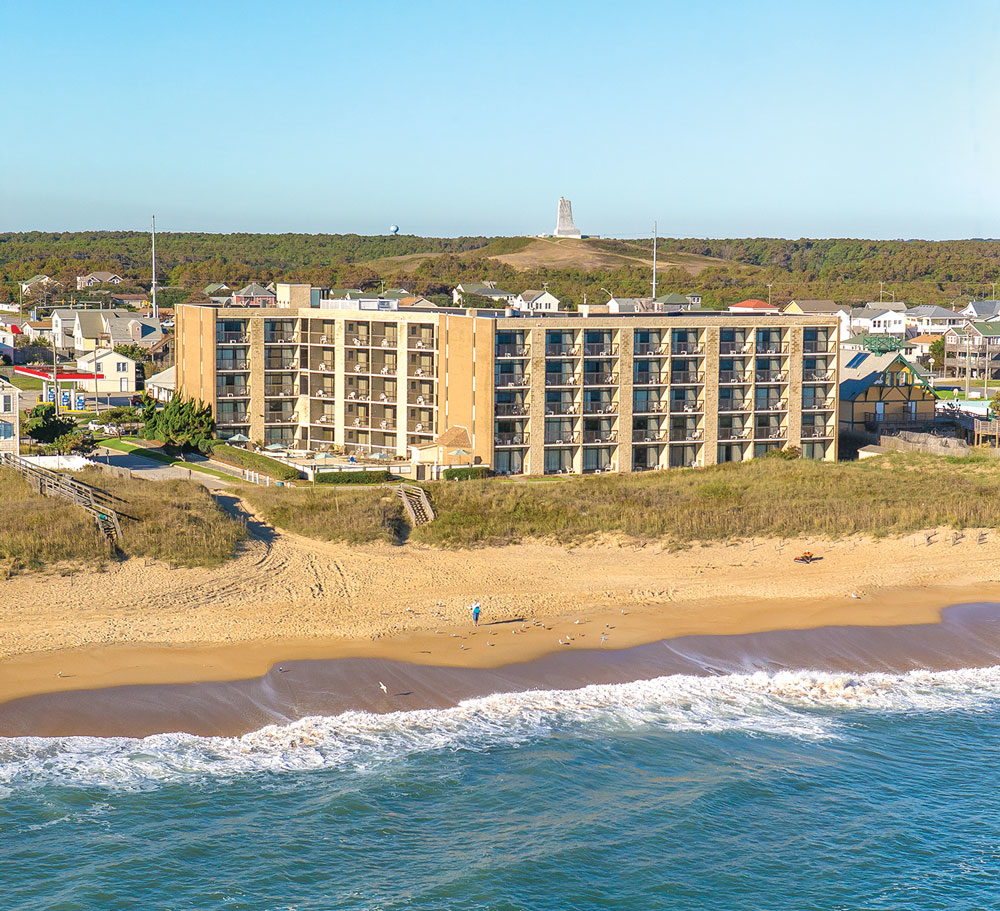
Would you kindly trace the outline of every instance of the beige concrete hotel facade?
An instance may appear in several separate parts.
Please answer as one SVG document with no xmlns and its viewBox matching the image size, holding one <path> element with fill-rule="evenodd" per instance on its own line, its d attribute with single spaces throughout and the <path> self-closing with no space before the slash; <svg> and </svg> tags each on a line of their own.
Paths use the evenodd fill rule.
<svg viewBox="0 0 1000 911">
<path fill-rule="evenodd" d="M 492 466 L 497 472 L 529 475 L 657 469 L 743 461 L 783 447 L 798 446 L 806 458 L 837 459 L 837 321 L 823 316 L 737 315 L 717 312 L 517 315 L 508 311 L 396 308 L 395 301 L 324 301 L 320 307 L 248 309 L 185 305 L 177 306 L 177 388 L 181 395 L 212 403 L 220 437 L 237 437 L 294 448 L 407 457 L 453 427 L 467 430 L 470 449 L 453 460 Z"/>
</svg>

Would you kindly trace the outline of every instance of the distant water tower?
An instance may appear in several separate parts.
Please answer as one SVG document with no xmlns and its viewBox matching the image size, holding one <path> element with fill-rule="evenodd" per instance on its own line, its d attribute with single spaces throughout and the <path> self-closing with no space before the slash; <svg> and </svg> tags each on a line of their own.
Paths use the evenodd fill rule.
<svg viewBox="0 0 1000 911">
<path fill-rule="evenodd" d="M 389 228 L 389 233 L 393 235 L 398 234 L 400 229 L 398 225 L 393 224 Z"/>
</svg>

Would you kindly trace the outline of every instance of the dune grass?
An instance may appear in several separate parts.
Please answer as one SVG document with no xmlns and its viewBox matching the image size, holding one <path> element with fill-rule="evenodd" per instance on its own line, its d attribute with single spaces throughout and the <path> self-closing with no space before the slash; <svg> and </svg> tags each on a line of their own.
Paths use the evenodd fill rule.
<svg viewBox="0 0 1000 911">
<path fill-rule="evenodd" d="M 123 499 L 118 511 L 133 516 L 140 521 L 123 521 L 123 555 L 130 557 L 149 557 L 162 560 L 173 566 L 216 566 L 233 556 L 246 531 L 241 524 L 225 515 L 202 486 L 182 481 L 161 482 L 118 478 L 94 469 L 75 474 L 79 479 Z M 0 469 L 0 571 L 8 573 L 29 569 L 37 569 L 59 563 L 98 566 L 110 560 L 109 549 L 87 513 L 63 500 L 36 495 L 18 474 L 8 469 Z"/>
<path fill-rule="evenodd" d="M 762 537 L 841 537 L 858 533 L 880 537 L 938 526 L 989 527 L 1000 525 L 1000 461 L 989 457 L 952 458 L 910 453 L 893 453 L 876 459 L 845 463 L 769 459 L 699 470 L 562 478 L 549 484 L 501 480 L 425 483 L 438 518 L 431 524 L 409 530 L 408 540 L 444 547 L 500 546 L 537 538 L 572 544 L 607 533 L 677 545 Z M 306 535 L 355 542 L 392 539 L 386 532 L 404 521 L 393 501 L 385 505 L 386 491 L 284 490 L 252 490 L 249 497 L 274 524 Z"/>
</svg>

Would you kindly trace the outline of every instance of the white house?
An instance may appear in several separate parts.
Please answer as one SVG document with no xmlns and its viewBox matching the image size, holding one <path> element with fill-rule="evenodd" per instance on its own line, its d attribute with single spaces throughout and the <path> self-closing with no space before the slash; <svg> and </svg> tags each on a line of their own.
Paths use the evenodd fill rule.
<svg viewBox="0 0 1000 911">
<path fill-rule="evenodd" d="M 974 321 L 988 321 L 1000 316 L 1000 301 L 996 300 L 983 300 L 981 301 L 970 301 L 968 305 L 959 311 L 960 315 L 967 317 Z"/>
<path fill-rule="evenodd" d="M 953 326 L 963 325 L 966 321 L 966 317 L 959 313 L 936 305 L 921 305 L 909 309 L 904 313 L 906 324 L 907 334 L 912 336 L 932 334 L 941 335 Z"/>
<path fill-rule="evenodd" d="M 176 391 L 176 367 L 172 366 L 151 376 L 145 383 L 145 393 L 156 401 L 166 404 L 172 399 Z"/>
<path fill-rule="evenodd" d="M 502 307 L 512 306 L 518 296 L 514 293 L 497 288 L 495 282 L 491 281 L 477 283 L 466 283 L 460 284 L 452 291 L 453 303 L 458 306 L 475 304 L 475 301 L 466 302 L 464 297 L 469 296 L 487 299 L 492 302 L 493 306 Z"/>
<path fill-rule="evenodd" d="M 556 312 L 559 308 L 560 300 L 546 290 L 525 290 L 511 302 L 512 308 L 520 311 L 543 312 Z"/>
<path fill-rule="evenodd" d="M 902 338 L 906 336 L 906 320 L 905 311 L 889 310 L 891 309 L 878 310 L 865 307 L 852 310 L 850 318 L 850 330 L 855 334 L 893 335 Z"/>
<path fill-rule="evenodd" d="M 123 279 L 117 274 L 105 271 L 96 271 L 83 276 L 76 276 L 76 286 L 77 290 L 82 290 L 100 284 L 111 284 L 118 285 L 122 283 Z"/>
<path fill-rule="evenodd" d="M 96 390 L 90 389 L 85 391 L 95 391 L 99 394 L 130 393 L 137 389 L 137 361 L 108 349 L 99 349 L 82 355 L 77 360 L 77 369 L 83 372 L 101 374 L 103 378 L 96 380 Z"/>
<path fill-rule="evenodd" d="M 0 452 L 8 452 L 19 454 L 19 440 L 20 436 L 19 417 L 19 396 L 17 387 L 4 378 L 0 376 Z"/>
</svg>

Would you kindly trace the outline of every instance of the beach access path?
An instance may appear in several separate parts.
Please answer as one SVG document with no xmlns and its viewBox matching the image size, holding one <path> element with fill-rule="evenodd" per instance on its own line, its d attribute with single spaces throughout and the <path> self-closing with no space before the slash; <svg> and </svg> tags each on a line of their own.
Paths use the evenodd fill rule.
<svg viewBox="0 0 1000 911">
<path fill-rule="evenodd" d="M 673 550 L 662 543 L 609 539 L 578 547 L 538 542 L 495 548 L 444 550 L 414 544 L 353 546 L 308 539 L 276 529 L 247 513 L 249 537 L 236 558 L 216 569 L 175 569 L 142 557 L 109 565 L 105 571 L 26 573 L 0 583 L 0 701 L 32 693 L 132 683 L 238 679 L 260 675 L 281 659 L 374 656 L 426 664 L 495 667 L 567 648 L 621 648 L 681 635 L 740 633 L 846 624 L 879 625 L 935 622 L 943 606 L 971 600 L 1000 600 L 1000 534 L 994 531 L 936 532 L 879 540 L 856 537 L 839 541 L 762 539 Z M 247 510 L 234 494 L 219 490 L 217 497 L 228 510 Z M 468 606 L 475 598 L 483 603 L 482 626 L 473 629 Z M 824 558 L 806 567 L 792 560 L 805 549 Z"/>
</svg>

